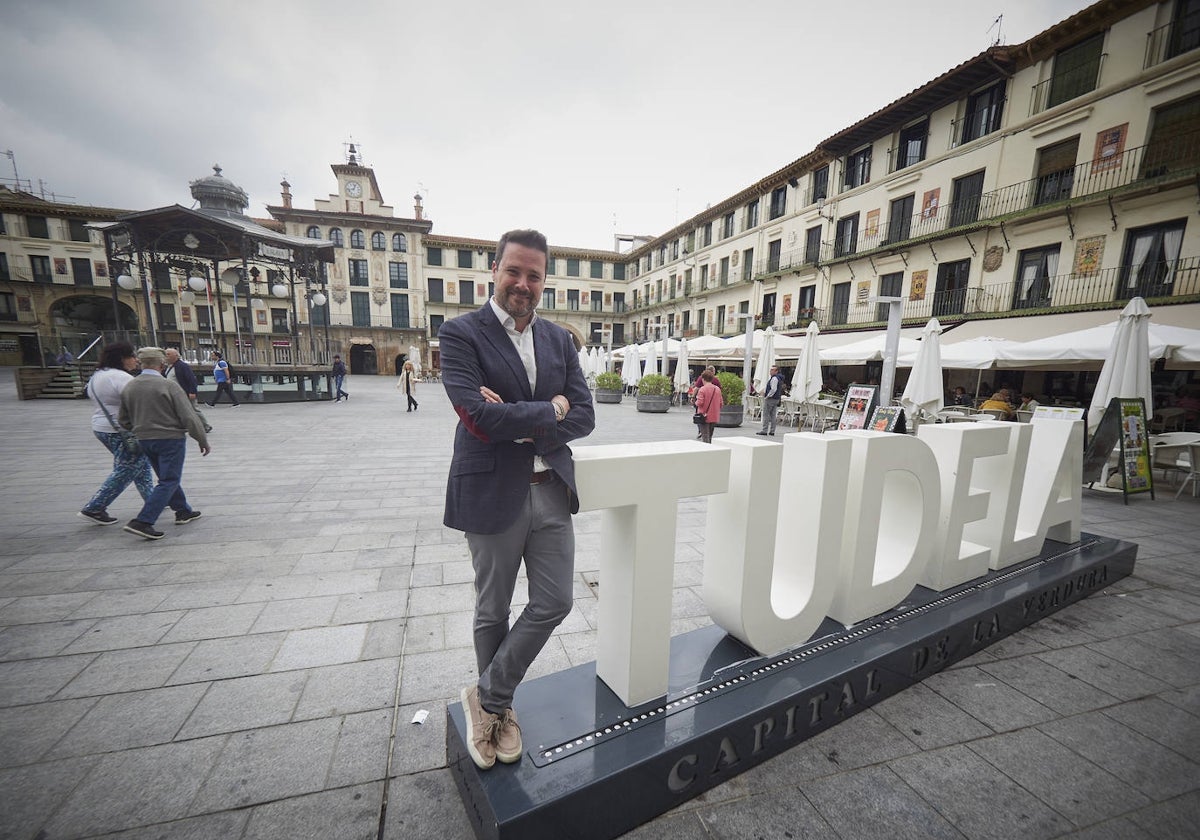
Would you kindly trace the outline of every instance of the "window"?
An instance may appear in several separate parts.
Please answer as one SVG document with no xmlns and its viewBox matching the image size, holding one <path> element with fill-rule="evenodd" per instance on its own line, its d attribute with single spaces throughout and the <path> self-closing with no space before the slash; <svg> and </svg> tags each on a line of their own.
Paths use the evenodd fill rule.
<svg viewBox="0 0 1200 840">
<path fill-rule="evenodd" d="M 49 257 L 40 255 L 29 256 L 33 281 L 37 283 L 52 283 L 52 277 Z"/>
<path fill-rule="evenodd" d="M 473 305 L 475 302 L 475 285 L 473 281 L 464 281 L 460 280 L 458 284 L 459 298 L 459 303 L 463 305 Z"/>
<path fill-rule="evenodd" d="M 1064 141 L 1038 150 L 1038 160 L 1033 205 L 1040 205 L 1070 198 L 1072 190 L 1079 142 L 1079 135 Z"/>
<path fill-rule="evenodd" d="M 679 257 L 680 247 L 680 240 L 677 239 L 672 241 L 671 246 L 671 259 L 676 261 Z"/>
<path fill-rule="evenodd" d="M 782 240 L 778 239 L 768 242 L 768 257 L 767 272 L 771 273 L 779 271 L 781 267 L 781 256 Z"/>
<path fill-rule="evenodd" d="M 858 213 L 842 218 L 837 222 L 834 252 L 835 258 L 855 253 L 857 248 L 857 238 L 859 218 Z"/>
<path fill-rule="evenodd" d="M 278 333 L 287 334 L 289 331 L 289 321 L 287 308 L 283 307 L 272 307 L 270 311 L 271 315 L 271 329 L 273 333 Z"/>
<path fill-rule="evenodd" d="M 1177 0 L 1172 20 L 1165 59 L 1169 59 L 1200 47 L 1200 0 Z"/>
<path fill-rule="evenodd" d="M 4 218 L 4 214 L 0 212 L 0 234 L 7 234 L 6 224 Z"/>
<path fill-rule="evenodd" d="M 786 211 L 787 185 L 779 187 L 772 191 L 770 202 L 770 219 L 773 220 L 784 215 Z"/>
<path fill-rule="evenodd" d="M 578 289 L 567 289 L 567 306 L 569 311 L 579 311 L 580 307 L 580 294 Z"/>
<path fill-rule="evenodd" d="M 590 277 L 593 279 L 603 279 L 603 270 L 604 266 L 603 262 L 596 260 L 592 260 L 590 263 Z"/>
<path fill-rule="evenodd" d="M 90 238 L 84 221 L 79 219 L 68 219 L 68 233 L 70 241 L 83 242 L 89 242 Z"/>
<path fill-rule="evenodd" d="M 896 272 L 880 276 L 879 297 L 898 297 L 902 296 L 903 272 Z M 876 321 L 887 321 L 889 316 L 890 304 L 881 303 L 877 305 Z"/>
<path fill-rule="evenodd" d="M 0 252 L 0 281 L 9 281 L 11 278 L 7 258 L 7 254 Z"/>
<path fill-rule="evenodd" d="M 390 288 L 399 289 L 408 289 L 408 268 L 406 263 L 402 262 L 389 262 L 389 284 Z"/>
<path fill-rule="evenodd" d="M 159 302 L 155 302 L 155 313 L 159 329 L 168 330 L 172 330 L 177 329 L 177 320 L 175 307 L 173 303 Z"/>
<path fill-rule="evenodd" d="M 42 216 L 26 216 L 26 222 L 27 232 L 29 237 L 47 239 L 49 238 L 48 225 L 46 217 Z"/>
<path fill-rule="evenodd" d="M 153 263 L 150 271 L 153 288 L 162 291 L 169 291 L 173 290 L 172 280 L 169 266 L 162 263 Z M 248 292 L 248 287 L 238 289 L 240 294 L 244 291 Z"/>
<path fill-rule="evenodd" d="M 350 292 L 352 316 L 352 325 L 358 327 L 369 327 L 371 324 L 370 311 L 370 294 L 367 292 Z"/>
<path fill-rule="evenodd" d="M 355 229 L 351 231 L 350 238 L 350 247 L 356 249 L 365 249 L 365 237 L 364 232 L 360 229 Z"/>
<path fill-rule="evenodd" d="M 726 307 L 722 305 L 716 308 L 715 326 L 718 334 L 725 332 L 726 312 Z"/>
<path fill-rule="evenodd" d="M 442 266 L 442 248 L 431 246 L 427 248 L 427 264 L 431 266 Z"/>
<path fill-rule="evenodd" d="M 999 130 L 1005 94 L 1005 82 L 1000 82 L 983 90 L 970 95 L 967 99 L 965 111 L 961 126 L 960 143 L 966 143 Z"/>
<path fill-rule="evenodd" d="M 1053 75 L 1050 80 L 1048 96 L 1045 107 L 1051 108 L 1096 89 L 1103 53 L 1104 32 L 1100 32 L 1079 44 L 1056 53 L 1054 61 Z"/>
<path fill-rule="evenodd" d="M 955 179 L 953 183 L 950 213 L 950 227 L 954 227 L 975 222 L 979 219 L 985 171 L 981 171 Z"/>
<path fill-rule="evenodd" d="M 743 252 L 742 269 L 742 281 L 748 281 L 752 279 L 754 270 L 753 262 L 754 256 L 754 249 L 747 249 Z"/>
<path fill-rule="evenodd" d="M 465 269 L 473 268 L 473 255 L 471 249 L 457 249 L 457 264 L 458 268 Z"/>
<path fill-rule="evenodd" d="M 807 229 L 805 237 L 805 241 L 804 262 L 810 264 L 817 264 L 820 258 L 822 227 L 819 225 Z"/>
<path fill-rule="evenodd" d="M 446 316 L 440 315 L 429 315 L 429 321 L 430 337 L 437 337 L 440 328 L 444 322 Z"/>
<path fill-rule="evenodd" d="M 547 266 L 546 273 L 548 277 L 557 273 L 556 259 L 547 256 Z M 649 262 L 649 257 L 647 257 L 647 265 Z"/>
<path fill-rule="evenodd" d="M 1200 134 L 1200 96 L 1194 96 L 1156 109 L 1153 113 L 1150 137 L 1143 159 L 1141 177 L 1146 178 L 1160 177 L 1174 171 L 1195 166 L 1197 138 Z"/>
<path fill-rule="evenodd" d="M 343 247 L 344 243 L 343 234 L 340 228 L 330 228 L 329 239 L 336 247 Z"/>
<path fill-rule="evenodd" d="M 713 222 L 709 222 L 700 227 L 701 237 L 701 247 L 706 247 L 711 246 L 713 233 Z"/>
<path fill-rule="evenodd" d="M 310 225 L 306 231 L 306 237 L 312 239 L 316 239 L 318 240 L 322 238 L 321 232 L 319 227 L 315 225 Z"/>
<path fill-rule="evenodd" d="M 659 249 L 658 254 L 658 260 L 657 264 L 660 266 L 664 265 L 666 261 L 666 256 L 667 250 L 666 245 L 662 245 Z"/>
<path fill-rule="evenodd" d="M 722 231 L 722 238 L 728 238 L 734 235 L 734 228 L 735 222 L 734 213 L 730 212 L 724 216 Z"/>
<path fill-rule="evenodd" d="M 745 220 L 744 229 L 747 230 L 757 226 L 759 221 L 759 206 L 760 202 L 756 199 L 745 206 Z"/>
<path fill-rule="evenodd" d="M 592 290 L 589 294 L 589 301 L 591 312 L 603 312 L 603 295 L 601 291 L 597 290 Z"/>
<path fill-rule="evenodd" d="M 198 304 L 195 306 L 196 314 L 197 328 L 200 330 L 207 330 L 211 331 L 213 327 L 212 312 L 212 306 Z"/>
<path fill-rule="evenodd" d="M 685 335 L 690 332 L 691 327 L 690 316 L 691 314 L 690 310 L 685 310 L 682 314 L 681 332 Z"/>
<path fill-rule="evenodd" d="M 349 272 L 348 274 L 350 286 L 369 286 L 368 263 L 366 259 L 348 259 Z"/>
<path fill-rule="evenodd" d="M 488 250 L 486 253 L 486 263 L 484 267 L 486 269 L 491 270 L 495 264 L 496 260 L 496 253 L 492 250 Z"/>
<path fill-rule="evenodd" d="M 809 285 L 800 287 L 798 298 L 798 316 L 801 318 L 812 318 L 814 314 L 816 285 Z"/>
<path fill-rule="evenodd" d="M 543 294 L 541 308 L 548 310 L 551 310 L 555 308 L 555 304 L 556 294 L 554 289 L 547 287 L 543 289 Z"/>
<path fill-rule="evenodd" d="M 933 317 L 960 314 L 964 312 L 970 266 L 970 259 L 938 264 L 936 284 L 933 302 Z"/>
<path fill-rule="evenodd" d="M 845 163 L 844 184 L 844 189 L 852 189 L 870 182 L 871 156 L 871 147 L 867 146 L 847 156 Z"/>
<path fill-rule="evenodd" d="M 407 252 L 407 241 L 405 236 L 400 233 L 394 233 L 392 236 L 392 250 L 398 252 Z"/>
<path fill-rule="evenodd" d="M 719 273 L 719 285 L 724 286 L 728 283 L 729 277 L 730 257 L 724 257 L 720 260 Z"/>
<path fill-rule="evenodd" d="M 612 342 L 613 346 L 623 346 L 625 342 L 624 339 L 624 325 L 619 323 L 612 324 Z"/>
<path fill-rule="evenodd" d="M 703 308 L 699 308 L 697 312 L 697 330 L 698 334 L 702 335 L 706 334 L 706 323 L 705 316 L 707 311 Z"/>
<path fill-rule="evenodd" d="M 890 202 L 887 238 L 883 244 L 893 244 L 910 238 L 915 195 L 911 194 Z"/>
<path fill-rule="evenodd" d="M 848 317 L 851 283 L 849 281 L 832 285 L 830 324 L 844 324 L 848 322 Z"/>
<path fill-rule="evenodd" d="M 410 327 L 409 311 L 409 300 L 407 294 L 390 294 L 391 326 L 394 328 L 402 329 Z"/>
<path fill-rule="evenodd" d="M 75 285 L 89 287 L 94 285 L 92 270 L 91 260 L 87 258 L 71 258 L 71 265 L 72 273 Z"/>
<path fill-rule="evenodd" d="M 18 321 L 15 295 L 10 293 L 0 293 L 0 321 Z"/>
<path fill-rule="evenodd" d="M 1051 280 L 1057 273 L 1060 246 L 1056 244 L 1052 246 L 1022 250 L 1019 254 L 1017 273 L 1012 302 L 1012 309 L 1020 309 L 1042 307 L 1050 304 Z"/>
<path fill-rule="evenodd" d="M 925 159 L 928 134 L 928 119 L 924 119 L 918 123 L 902 129 L 899 136 L 899 143 L 894 151 L 893 172 L 913 165 Z"/>
<path fill-rule="evenodd" d="M 580 277 L 580 260 L 576 258 L 567 258 L 567 276 L 574 277 Z"/>
<path fill-rule="evenodd" d="M 695 239 L 696 241 L 695 231 L 693 230 L 687 234 L 684 247 L 685 255 L 693 253 L 695 250 Z"/>
<path fill-rule="evenodd" d="M 315 326 L 321 326 L 328 325 L 329 321 L 329 307 L 328 303 L 318 306 L 310 304 L 309 309 L 309 319 L 311 324 Z"/>
<path fill-rule="evenodd" d="M 809 203 L 815 203 L 828 197 L 829 175 L 830 170 L 828 164 L 812 172 L 811 179 L 811 193 L 809 199 Z"/>
<path fill-rule="evenodd" d="M 626 310 L 625 295 L 621 292 L 615 292 L 613 295 L 613 309 L 614 313 L 624 313 Z"/>
<path fill-rule="evenodd" d="M 439 303 L 444 302 L 444 283 L 442 279 L 434 278 L 427 279 L 428 289 L 428 301 Z"/>
<path fill-rule="evenodd" d="M 1135 296 L 1151 298 L 1172 295 L 1179 265 L 1180 251 L 1187 219 L 1180 219 L 1163 224 L 1128 230 L 1116 298 L 1125 299 Z"/>
<path fill-rule="evenodd" d="M 624 263 L 613 263 L 613 279 L 622 281 L 626 279 L 626 267 Z"/>
</svg>

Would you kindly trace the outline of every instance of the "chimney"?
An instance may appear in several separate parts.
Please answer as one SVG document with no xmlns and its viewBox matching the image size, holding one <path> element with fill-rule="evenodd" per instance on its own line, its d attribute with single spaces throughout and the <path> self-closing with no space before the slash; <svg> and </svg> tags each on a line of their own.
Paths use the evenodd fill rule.
<svg viewBox="0 0 1200 840">
<path fill-rule="evenodd" d="M 290 185 L 286 178 L 280 182 L 280 184 L 282 191 L 282 201 L 283 207 L 290 209 L 292 206 L 292 196 L 290 192 Z"/>
<path fill-rule="evenodd" d="M 414 196 L 415 205 L 414 206 L 414 218 L 418 220 L 422 220 L 423 216 L 422 199 L 419 193 Z"/>
</svg>

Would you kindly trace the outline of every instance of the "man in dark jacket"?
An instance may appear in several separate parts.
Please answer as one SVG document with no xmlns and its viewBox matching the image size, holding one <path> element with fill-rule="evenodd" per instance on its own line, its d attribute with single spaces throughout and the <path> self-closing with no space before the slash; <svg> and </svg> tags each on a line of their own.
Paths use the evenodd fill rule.
<svg viewBox="0 0 1200 840">
<path fill-rule="evenodd" d="M 467 748 L 479 768 L 519 761 L 523 750 L 518 722 L 512 707 L 514 693 L 531 663 L 573 606 L 574 537 L 571 516 L 579 510 L 570 441 L 589 435 L 595 426 L 594 410 L 573 339 L 565 329 L 534 314 L 543 294 L 548 258 L 546 238 L 533 229 L 507 232 L 499 242 L 493 267 L 494 295 L 482 308 L 444 323 L 439 333 L 444 387 L 459 418 L 447 488 L 444 525 L 465 532 L 475 573 L 474 643 L 480 679 L 461 692 L 468 727 Z M 529 580 L 529 601 L 510 629 L 509 620 L 513 590 L 523 560 Z"/>
<path fill-rule="evenodd" d="M 340 402 L 343 398 L 348 401 L 349 394 L 343 391 L 343 386 L 344 380 L 347 374 L 347 369 L 339 354 L 334 356 L 331 374 L 333 375 L 336 392 L 336 397 L 335 402 Z"/>
<path fill-rule="evenodd" d="M 166 348 L 164 352 L 166 361 L 165 378 L 177 382 L 183 390 L 204 427 L 206 433 L 211 432 L 212 428 L 198 407 L 198 383 L 194 373 L 189 364 L 181 359 L 179 352 L 176 348 Z"/>
</svg>

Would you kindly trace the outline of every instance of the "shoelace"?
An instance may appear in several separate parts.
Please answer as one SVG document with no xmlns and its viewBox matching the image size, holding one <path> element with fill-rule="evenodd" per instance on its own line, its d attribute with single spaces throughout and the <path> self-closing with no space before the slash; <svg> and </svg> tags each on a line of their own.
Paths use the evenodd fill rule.
<svg viewBox="0 0 1200 840">
<path fill-rule="evenodd" d="M 502 723 L 499 717 L 493 716 L 491 720 L 483 728 L 481 734 L 485 742 L 494 742 L 497 740 Z"/>
</svg>

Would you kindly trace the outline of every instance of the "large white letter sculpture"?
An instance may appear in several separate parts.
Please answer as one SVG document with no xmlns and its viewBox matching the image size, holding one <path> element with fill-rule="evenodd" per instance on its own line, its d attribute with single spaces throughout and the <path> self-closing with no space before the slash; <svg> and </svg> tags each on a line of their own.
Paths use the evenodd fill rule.
<svg viewBox="0 0 1200 840">
<path fill-rule="evenodd" d="M 639 705 L 666 694 L 668 685 L 671 607 L 678 499 L 725 492 L 729 473 L 729 450 L 692 441 L 580 447 L 574 453 L 581 510 L 602 509 L 599 579 L 602 594 L 598 606 L 597 673 L 627 706 Z"/>
</svg>

